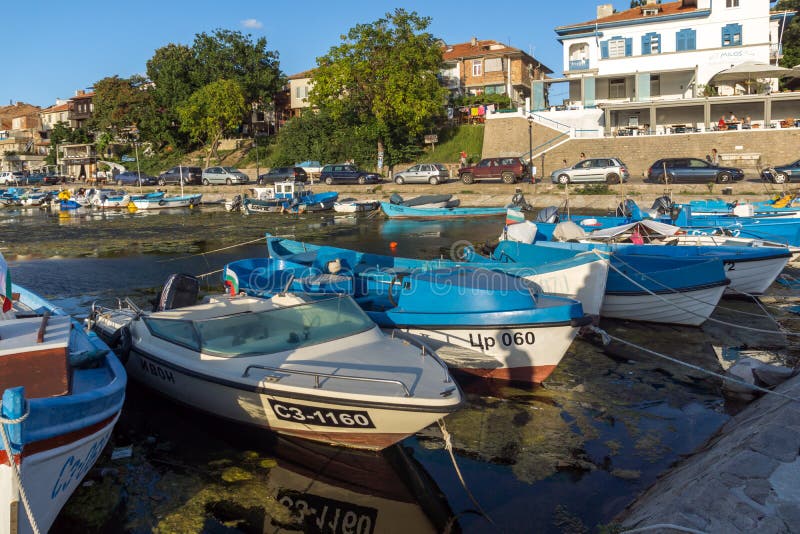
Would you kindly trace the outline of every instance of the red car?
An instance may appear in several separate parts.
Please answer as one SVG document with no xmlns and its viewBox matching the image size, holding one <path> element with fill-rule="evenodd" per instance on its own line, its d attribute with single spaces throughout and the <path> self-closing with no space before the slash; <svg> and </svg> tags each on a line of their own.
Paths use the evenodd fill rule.
<svg viewBox="0 0 800 534">
<path fill-rule="evenodd" d="M 477 165 L 466 167 L 459 169 L 459 177 L 462 182 L 466 184 L 472 184 L 475 180 L 490 179 L 501 179 L 503 183 L 512 184 L 518 182 L 529 176 L 528 166 L 518 157 L 498 157 L 494 158 L 484 158 Z"/>
</svg>

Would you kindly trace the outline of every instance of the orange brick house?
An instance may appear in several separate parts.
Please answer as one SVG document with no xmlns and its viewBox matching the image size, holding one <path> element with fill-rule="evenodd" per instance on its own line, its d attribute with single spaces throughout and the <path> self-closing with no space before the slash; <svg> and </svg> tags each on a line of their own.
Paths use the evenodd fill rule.
<svg viewBox="0 0 800 534">
<path fill-rule="evenodd" d="M 531 81 L 544 79 L 553 71 L 532 56 L 519 49 L 506 45 L 494 40 L 479 40 L 473 36 L 470 42 L 448 45 L 444 45 L 443 54 L 444 65 L 440 74 L 443 84 L 455 95 L 501 94 L 508 95 L 514 104 L 522 104 L 531 94 Z"/>
</svg>

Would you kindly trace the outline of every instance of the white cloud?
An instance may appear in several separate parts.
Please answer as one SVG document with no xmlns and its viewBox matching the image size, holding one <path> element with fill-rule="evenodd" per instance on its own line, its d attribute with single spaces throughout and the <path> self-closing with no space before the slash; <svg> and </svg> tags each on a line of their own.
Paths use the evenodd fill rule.
<svg viewBox="0 0 800 534">
<path fill-rule="evenodd" d="M 256 19 L 246 19 L 241 21 L 242 26 L 249 29 L 260 29 L 264 26 L 261 22 Z"/>
</svg>

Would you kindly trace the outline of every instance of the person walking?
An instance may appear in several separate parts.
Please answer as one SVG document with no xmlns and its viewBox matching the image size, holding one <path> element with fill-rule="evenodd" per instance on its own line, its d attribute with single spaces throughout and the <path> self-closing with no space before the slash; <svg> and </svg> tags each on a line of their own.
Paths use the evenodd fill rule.
<svg viewBox="0 0 800 534">
<path fill-rule="evenodd" d="M 467 154 L 463 149 L 460 153 L 460 167 L 462 168 L 466 167 L 467 163 Z"/>
<path fill-rule="evenodd" d="M 719 166 L 719 156 L 718 152 L 716 148 L 712 148 L 710 162 L 715 167 Z"/>
</svg>

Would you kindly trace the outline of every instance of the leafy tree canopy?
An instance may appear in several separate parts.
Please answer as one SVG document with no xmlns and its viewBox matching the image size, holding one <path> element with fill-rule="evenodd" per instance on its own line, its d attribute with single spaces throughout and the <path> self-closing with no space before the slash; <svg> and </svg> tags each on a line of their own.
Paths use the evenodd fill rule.
<svg viewBox="0 0 800 534">
<path fill-rule="evenodd" d="M 147 109 L 153 106 L 152 94 L 148 89 L 144 78 L 140 76 L 134 76 L 128 79 L 113 76 L 99 80 L 94 84 L 95 94 L 93 101 L 94 110 L 90 122 L 89 127 L 94 130 L 107 130 L 113 135 L 117 135 L 133 126 L 140 124 L 147 113 Z"/>
<path fill-rule="evenodd" d="M 387 147 L 389 159 L 419 138 L 443 112 L 447 91 L 440 84 L 437 77 L 442 62 L 441 49 L 436 38 L 427 31 L 431 19 L 403 9 L 398 9 L 371 24 L 360 24 L 350 29 L 340 45 L 332 47 L 325 56 L 318 58 L 309 100 L 314 105 L 330 112 L 332 119 L 347 124 L 375 138 L 378 152 Z"/>
<path fill-rule="evenodd" d="M 782 36 L 782 48 L 783 56 L 780 62 L 780 66 L 791 68 L 800 64 L 800 15 L 799 13 L 785 29 Z M 780 11 L 785 10 L 800 12 L 800 0 L 781 0 L 775 5 L 775 9 Z"/>
<path fill-rule="evenodd" d="M 210 144 L 206 159 L 206 167 L 209 166 L 211 155 L 216 153 L 217 147 L 224 133 L 237 127 L 241 122 L 242 117 L 246 110 L 245 96 L 239 84 L 233 80 L 222 79 L 211 83 L 203 87 L 191 95 L 186 103 L 178 107 L 178 114 L 181 121 L 181 129 L 187 132 L 193 140 Z"/>
</svg>

